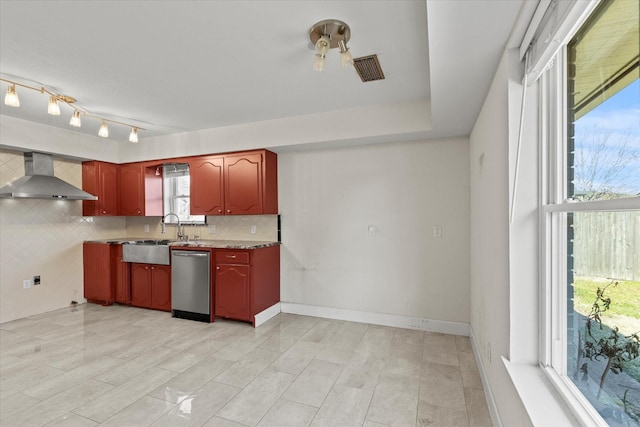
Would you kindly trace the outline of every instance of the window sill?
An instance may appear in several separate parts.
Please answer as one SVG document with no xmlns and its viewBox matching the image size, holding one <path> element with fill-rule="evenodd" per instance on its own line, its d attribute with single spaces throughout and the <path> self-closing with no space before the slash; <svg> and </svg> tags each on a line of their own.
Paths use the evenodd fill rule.
<svg viewBox="0 0 640 427">
<path fill-rule="evenodd" d="M 543 369 L 539 366 L 515 363 L 509 361 L 503 357 L 503 362 L 520 397 L 533 425 L 538 426 L 598 426 L 597 422 L 585 424 L 585 417 L 581 423 L 573 413 L 572 410 L 549 379 Z"/>
</svg>

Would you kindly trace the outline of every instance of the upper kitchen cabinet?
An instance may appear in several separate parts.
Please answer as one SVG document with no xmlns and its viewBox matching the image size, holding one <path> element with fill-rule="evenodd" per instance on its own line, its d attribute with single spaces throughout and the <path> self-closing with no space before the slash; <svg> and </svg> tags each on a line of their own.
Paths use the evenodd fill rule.
<svg viewBox="0 0 640 427">
<path fill-rule="evenodd" d="M 223 215 L 225 211 L 224 200 L 224 157 L 200 157 L 189 160 L 190 188 L 190 211 L 192 215 Z"/>
<path fill-rule="evenodd" d="M 162 216 L 162 177 L 155 174 L 155 169 L 151 167 L 146 167 L 144 163 L 130 163 L 120 165 L 119 198 L 119 215 L 126 216 Z"/>
<path fill-rule="evenodd" d="M 118 181 L 119 169 L 118 165 L 110 163 L 95 161 L 82 162 L 82 189 L 97 196 L 99 200 L 83 200 L 83 216 L 107 216 L 118 215 Z"/>
<path fill-rule="evenodd" d="M 205 157 L 192 159 L 190 163 L 191 185 L 191 213 L 209 215 L 241 215 L 264 214 L 277 214 L 278 210 L 277 179 L 277 155 L 267 150 L 259 150 L 248 152 L 238 153 L 215 157 Z"/>
</svg>

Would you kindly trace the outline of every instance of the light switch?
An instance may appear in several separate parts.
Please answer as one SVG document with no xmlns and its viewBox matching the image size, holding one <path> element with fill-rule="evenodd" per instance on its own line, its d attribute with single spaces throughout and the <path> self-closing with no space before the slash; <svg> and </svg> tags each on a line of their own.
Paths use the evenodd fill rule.
<svg viewBox="0 0 640 427">
<path fill-rule="evenodd" d="M 436 238 L 441 238 L 442 236 L 442 227 L 440 226 L 434 226 L 433 229 L 433 237 Z"/>
<path fill-rule="evenodd" d="M 215 234 L 216 232 L 216 225 L 214 224 L 209 224 L 208 227 L 208 233 L 211 234 Z"/>
</svg>

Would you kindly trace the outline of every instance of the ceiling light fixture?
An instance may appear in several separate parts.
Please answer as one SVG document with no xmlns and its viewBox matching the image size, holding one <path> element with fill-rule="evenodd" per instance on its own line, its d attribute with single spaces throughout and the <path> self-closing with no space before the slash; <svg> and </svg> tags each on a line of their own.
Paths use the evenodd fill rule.
<svg viewBox="0 0 640 427">
<path fill-rule="evenodd" d="M 70 122 L 69 124 L 74 127 L 81 127 L 81 123 L 80 112 L 79 110 L 75 109 L 73 114 L 70 120 Z"/>
<path fill-rule="evenodd" d="M 104 119 L 99 129 L 98 135 L 101 137 L 106 138 L 109 136 L 109 132 L 108 128 L 107 123 Z"/>
<path fill-rule="evenodd" d="M 0 81 L 9 83 L 5 97 L 5 105 L 16 107 L 20 106 L 18 95 L 16 91 L 16 86 L 40 92 L 49 95 L 48 114 L 55 115 L 60 115 L 60 107 L 59 102 L 66 104 L 75 109 L 69 123 L 72 127 L 81 127 L 81 114 L 85 117 L 91 117 L 102 121 L 99 132 L 99 136 L 104 137 L 108 137 L 108 130 L 107 123 L 112 123 L 132 128 L 129 138 L 129 142 L 138 142 L 138 130 L 147 130 L 141 127 L 119 121 L 106 118 L 96 115 L 74 104 L 77 100 L 70 96 L 60 94 L 48 89 L 43 86 L 37 87 L 7 79 L 0 77 Z"/>
<path fill-rule="evenodd" d="M 15 84 L 11 84 L 7 89 L 7 92 L 5 96 L 5 100 L 4 101 L 5 105 L 13 107 L 19 107 L 20 105 L 19 99 L 15 89 Z"/>
<path fill-rule="evenodd" d="M 324 70 L 326 55 L 330 49 L 339 48 L 342 66 L 346 67 L 353 64 L 353 59 L 346 42 L 350 41 L 350 27 L 342 21 L 334 19 L 326 19 L 318 22 L 312 26 L 309 32 L 310 40 L 314 44 L 316 58 L 313 66 L 314 70 L 321 72 Z"/>
<path fill-rule="evenodd" d="M 57 102 L 57 99 L 55 95 L 51 95 L 49 100 L 48 109 L 48 114 L 53 115 L 60 115 L 60 108 Z"/>
<path fill-rule="evenodd" d="M 135 143 L 139 143 L 138 142 L 137 128 L 133 127 L 132 126 L 131 132 L 129 136 L 129 142 Z"/>
</svg>

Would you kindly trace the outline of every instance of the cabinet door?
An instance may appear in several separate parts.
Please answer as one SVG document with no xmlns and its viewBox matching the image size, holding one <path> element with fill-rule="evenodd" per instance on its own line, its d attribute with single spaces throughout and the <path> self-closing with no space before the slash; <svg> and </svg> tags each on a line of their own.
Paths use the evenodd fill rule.
<svg viewBox="0 0 640 427">
<path fill-rule="evenodd" d="M 207 157 L 196 159 L 190 163 L 190 211 L 192 215 L 220 215 L 224 214 L 224 198 L 223 171 L 224 159 L 221 157 Z"/>
<path fill-rule="evenodd" d="M 109 304 L 113 301 L 113 290 L 111 280 L 111 252 L 110 245 L 99 243 L 83 243 L 83 267 L 84 289 L 84 298 Z"/>
<path fill-rule="evenodd" d="M 115 293 L 114 298 L 116 302 L 124 304 L 131 304 L 130 274 L 130 267 L 129 263 L 123 261 L 122 249 L 122 245 L 112 245 L 112 271 L 114 275 L 114 289 Z"/>
<path fill-rule="evenodd" d="M 99 163 L 99 175 L 100 189 L 99 193 L 100 215 L 109 215 L 113 216 L 118 214 L 118 169 L 117 165 L 105 163 Z"/>
<path fill-rule="evenodd" d="M 249 214 L 262 214 L 262 154 L 243 154 L 245 155 L 229 156 L 225 157 L 225 174 L 224 178 L 225 192 L 225 213 L 238 215 Z"/>
<path fill-rule="evenodd" d="M 250 266 L 246 265 L 239 265 L 221 264 L 216 267 L 215 298 L 215 316 L 225 317 L 242 320 L 250 320 Z"/>
<path fill-rule="evenodd" d="M 82 168 L 82 178 L 83 182 L 82 189 L 97 196 L 99 200 L 91 201 L 83 201 L 83 215 L 88 216 L 109 216 L 118 214 L 118 166 L 114 164 L 94 161 L 84 162 Z"/>
<path fill-rule="evenodd" d="M 131 263 L 131 303 L 136 306 L 143 307 L 151 307 L 151 279 L 150 264 Z"/>
<path fill-rule="evenodd" d="M 151 307 L 155 309 L 170 311 L 171 309 L 171 273 L 170 266 L 158 265 L 151 265 Z"/>
<path fill-rule="evenodd" d="M 120 186 L 119 214 L 125 216 L 139 216 L 144 215 L 144 172 L 142 164 L 138 163 L 134 164 L 120 165 Z"/>
</svg>

